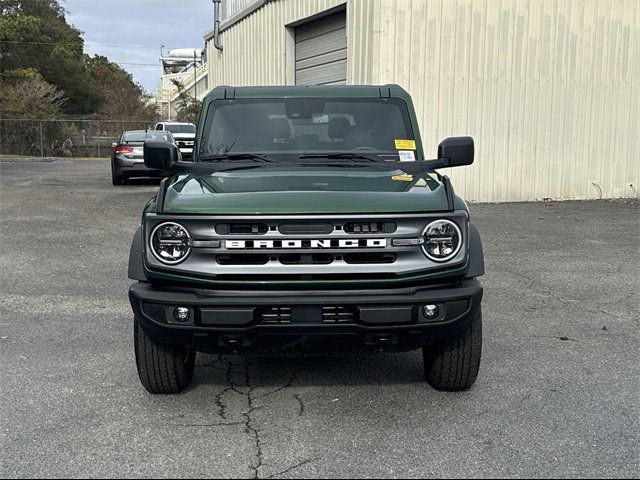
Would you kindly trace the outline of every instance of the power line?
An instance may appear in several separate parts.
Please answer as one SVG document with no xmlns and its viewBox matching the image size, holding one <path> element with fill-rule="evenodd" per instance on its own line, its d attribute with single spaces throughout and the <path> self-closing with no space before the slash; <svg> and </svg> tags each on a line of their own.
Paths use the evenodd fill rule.
<svg viewBox="0 0 640 480">
<path fill-rule="evenodd" d="M 131 62 L 123 62 L 115 60 L 108 59 L 108 62 L 120 65 L 128 65 L 137 66 L 154 67 L 156 68 L 160 67 L 160 63 L 153 63 Z M 27 59 L 37 60 L 41 60 L 45 57 L 40 56 L 28 55 L 24 55 L 20 58 Z"/>
<path fill-rule="evenodd" d="M 139 63 L 123 62 L 113 61 L 109 60 L 113 63 L 115 63 L 119 65 L 126 65 L 139 66 L 154 67 L 156 68 L 160 67 L 160 64 L 155 64 Z"/>
<path fill-rule="evenodd" d="M 28 41 L 14 41 L 0 40 L 0 43 L 15 44 L 40 45 L 67 46 L 74 46 L 93 45 L 102 47 L 115 48 L 134 48 L 141 49 L 156 50 L 158 47 L 147 47 L 139 45 L 108 45 L 102 44 L 95 42 L 86 42 L 82 43 L 76 42 L 71 43 L 57 42 L 50 42 Z"/>
</svg>

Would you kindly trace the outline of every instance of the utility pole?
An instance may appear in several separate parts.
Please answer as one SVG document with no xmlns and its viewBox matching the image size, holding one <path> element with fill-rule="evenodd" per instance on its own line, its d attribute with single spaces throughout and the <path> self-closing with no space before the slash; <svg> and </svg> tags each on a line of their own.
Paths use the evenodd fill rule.
<svg viewBox="0 0 640 480">
<path fill-rule="evenodd" d="M 194 60 L 194 100 L 197 100 L 197 69 L 196 56 L 196 52 L 195 48 L 193 52 Z"/>
</svg>

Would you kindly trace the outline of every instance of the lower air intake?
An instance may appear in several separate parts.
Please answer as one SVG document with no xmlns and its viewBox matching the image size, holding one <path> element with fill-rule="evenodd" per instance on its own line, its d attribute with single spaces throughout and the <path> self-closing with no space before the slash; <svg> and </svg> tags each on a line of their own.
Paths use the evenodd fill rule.
<svg viewBox="0 0 640 480">
<path fill-rule="evenodd" d="M 323 323 L 350 323 L 354 322 L 355 318 L 355 311 L 353 307 L 345 306 L 322 306 L 322 319 Z"/>
<path fill-rule="evenodd" d="M 260 318 L 262 323 L 271 324 L 284 324 L 291 323 L 291 307 L 273 306 L 275 307 L 265 307 L 261 310 L 260 314 Z"/>
</svg>

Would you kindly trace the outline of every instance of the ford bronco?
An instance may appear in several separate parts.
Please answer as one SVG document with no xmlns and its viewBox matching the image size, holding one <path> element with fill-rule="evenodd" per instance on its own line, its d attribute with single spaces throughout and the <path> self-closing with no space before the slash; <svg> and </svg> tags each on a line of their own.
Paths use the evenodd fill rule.
<svg viewBox="0 0 640 480">
<path fill-rule="evenodd" d="M 196 136 L 192 161 L 184 161 L 174 143 L 148 140 L 143 149 L 147 167 L 172 172 L 160 185 L 157 195 L 147 204 L 132 243 L 129 262 L 130 300 L 134 314 L 136 362 L 141 383 L 151 393 L 178 393 L 190 385 L 197 352 L 215 353 L 369 349 L 387 351 L 422 349 L 426 381 L 437 390 L 458 391 L 473 386 L 480 366 L 482 335 L 481 302 L 483 291 L 477 278 L 485 273 L 480 233 L 471 222 L 467 204 L 456 194 L 448 177 L 437 173 L 437 169 L 472 164 L 475 146 L 472 137 L 449 137 L 439 145 L 437 159 L 426 159 L 411 96 L 398 85 L 355 86 L 217 87 L 205 98 Z"/>
</svg>

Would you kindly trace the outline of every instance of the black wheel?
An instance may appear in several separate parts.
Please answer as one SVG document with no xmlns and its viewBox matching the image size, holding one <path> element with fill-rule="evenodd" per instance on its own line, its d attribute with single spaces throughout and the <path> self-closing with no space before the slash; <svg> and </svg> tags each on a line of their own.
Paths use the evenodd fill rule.
<svg viewBox="0 0 640 480">
<path fill-rule="evenodd" d="M 481 362 L 482 342 L 482 316 L 480 308 L 465 333 L 458 337 L 423 347 L 423 354 L 426 380 L 434 389 L 442 391 L 460 391 L 468 389 L 475 383 Z"/>
<path fill-rule="evenodd" d="M 112 177 L 112 184 L 115 185 L 123 185 L 124 181 L 124 180 L 121 176 L 117 176 L 113 167 L 113 164 L 111 169 Z"/>
<path fill-rule="evenodd" d="M 124 182 L 124 178 L 118 175 L 116 175 L 116 169 L 114 165 L 113 164 L 113 160 L 111 160 L 111 182 L 115 185 L 122 185 Z"/>
<path fill-rule="evenodd" d="M 136 319 L 134 335 L 136 361 L 139 377 L 144 388 L 152 394 L 176 394 L 182 392 L 191 382 L 194 371 L 196 353 L 191 347 L 161 344 L 155 341 L 144 332 Z"/>
</svg>

